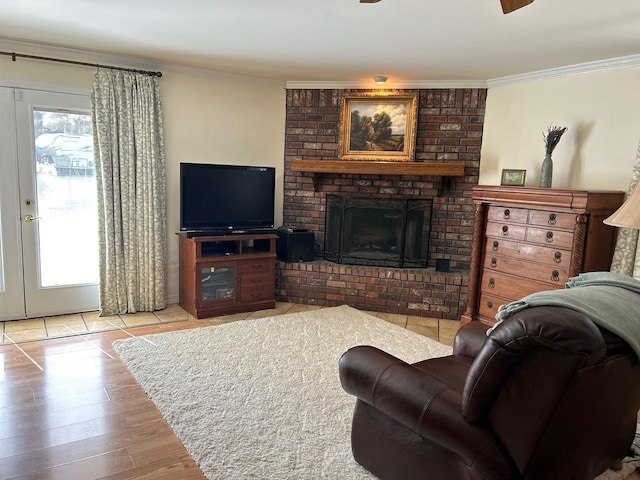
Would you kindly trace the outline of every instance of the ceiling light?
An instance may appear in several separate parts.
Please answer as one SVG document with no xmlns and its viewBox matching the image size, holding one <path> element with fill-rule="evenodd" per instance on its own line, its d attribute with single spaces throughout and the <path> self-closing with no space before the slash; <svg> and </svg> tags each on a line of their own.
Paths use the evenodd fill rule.
<svg viewBox="0 0 640 480">
<path fill-rule="evenodd" d="M 388 79 L 388 77 L 381 75 L 377 75 L 373 77 L 374 82 L 380 84 L 386 83 L 386 82 Z"/>
</svg>

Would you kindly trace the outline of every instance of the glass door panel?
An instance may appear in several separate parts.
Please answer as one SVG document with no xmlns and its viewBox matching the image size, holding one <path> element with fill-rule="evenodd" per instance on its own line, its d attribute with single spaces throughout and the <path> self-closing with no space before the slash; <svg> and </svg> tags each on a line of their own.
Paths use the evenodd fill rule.
<svg viewBox="0 0 640 480">
<path fill-rule="evenodd" d="M 37 244 L 39 255 L 39 275 L 41 287 L 78 285 L 98 282 L 97 200 L 91 120 L 89 114 L 33 110 L 36 160 L 36 196 L 38 233 Z M 56 133 L 63 130 L 67 133 Z"/>
<path fill-rule="evenodd" d="M 16 103 L 16 113 L 21 220 L 25 302 L 28 317 L 92 310 L 98 309 L 98 251 L 97 228 L 97 198 L 89 96 L 24 90 Z"/>
<path fill-rule="evenodd" d="M 200 293 L 199 300 L 200 304 L 227 300 L 232 302 L 236 296 L 236 263 L 217 263 L 215 264 L 200 267 Z"/>
</svg>

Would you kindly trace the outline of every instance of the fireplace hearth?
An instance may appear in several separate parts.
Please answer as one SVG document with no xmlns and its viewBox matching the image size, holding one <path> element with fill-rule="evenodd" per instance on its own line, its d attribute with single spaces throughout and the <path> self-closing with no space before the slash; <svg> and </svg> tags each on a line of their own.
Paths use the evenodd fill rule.
<svg viewBox="0 0 640 480">
<path fill-rule="evenodd" d="M 327 195 L 325 226 L 325 259 L 341 264 L 395 267 L 426 267 L 428 259 L 432 206 L 432 199 L 395 198 L 395 199 L 348 197 L 336 195 Z"/>
</svg>

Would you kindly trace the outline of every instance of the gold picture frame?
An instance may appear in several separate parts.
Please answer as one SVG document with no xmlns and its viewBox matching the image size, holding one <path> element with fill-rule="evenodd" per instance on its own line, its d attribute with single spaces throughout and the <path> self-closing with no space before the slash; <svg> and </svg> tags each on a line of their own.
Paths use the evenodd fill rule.
<svg viewBox="0 0 640 480">
<path fill-rule="evenodd" d="M 524 186 L 526 177 L 526 170 L 512 169 L 503 169 L 501 179 L 501 186 Z"/>
<path fill-rule="evenodd" d="M 404 94 L 400 95 L 372 92 L 357 94 L 346 94 L 342 96 L 339 137 L 339 158 L 346 160 L 407 161 L 413 161 L 415 154 L 417 107 L 417 94 Z"/>
</svg>

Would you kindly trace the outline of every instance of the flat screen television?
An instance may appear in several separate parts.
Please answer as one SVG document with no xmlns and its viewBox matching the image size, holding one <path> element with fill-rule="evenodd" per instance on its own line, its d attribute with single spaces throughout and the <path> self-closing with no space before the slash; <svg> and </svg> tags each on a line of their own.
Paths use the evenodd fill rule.
<svg viewBox="0 0 640 480">
<path fill-rule="evenodd" d="M 274 228 L 275 167 L 188 163 L 180 163 L 180 231 L 200 234 L 253 230 Z"/>
</svg>

